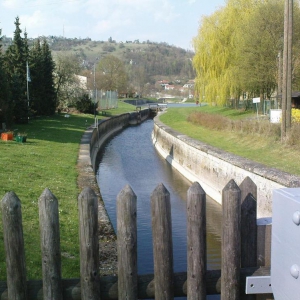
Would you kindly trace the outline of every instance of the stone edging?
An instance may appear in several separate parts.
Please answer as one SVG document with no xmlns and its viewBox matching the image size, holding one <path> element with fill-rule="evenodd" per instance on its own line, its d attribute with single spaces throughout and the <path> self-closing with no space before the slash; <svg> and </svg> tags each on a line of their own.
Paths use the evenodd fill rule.
<svg viewBox="0 0 300 300">
<path fill-rule="evenodd" d="M 90 142 L 94 128 L 95 127 L 89 127 L 84 133 L 81 139 L 78 158 L 77 163 L 78 174 L 77 183 L 80 190 L 81 190 L 88 186 L 92 188 L 96 194 L 98 198 L 98 214 L 99 232 L 100 254 L 100 276 L 108 275 L 112 275 L 116 274 L 117 268 L 117 258 L 116 235 L 107 213 L 104 203 L 101 196 L 100 192 L 91 163 L 90 152 Z"/>
</svg>

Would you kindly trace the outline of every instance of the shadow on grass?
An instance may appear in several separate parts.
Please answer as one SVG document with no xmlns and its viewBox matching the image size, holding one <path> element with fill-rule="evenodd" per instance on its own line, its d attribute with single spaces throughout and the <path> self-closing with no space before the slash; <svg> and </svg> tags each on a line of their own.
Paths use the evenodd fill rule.
<svg viewBox="0 0 300 300">
<path fill-rule="evenodd" d="M 30 120 L 28 124 L 18 124 L 14 125 L 13 129 L 15 133 L 20 132 L 27 132 L 27 139 L 26 143 L 31 144 L 37 143 L 37 140 L 43 140 L 51 142 L 62 143 L 80 143 L 81 138 L 85 130 L 94 124 L 94 119 L 93 115 L 78 115 L 70 114 L 69 117 L 65 117 L 65 114 L 57 114 L 50 117 L 42 117 Z"/>
</svg>

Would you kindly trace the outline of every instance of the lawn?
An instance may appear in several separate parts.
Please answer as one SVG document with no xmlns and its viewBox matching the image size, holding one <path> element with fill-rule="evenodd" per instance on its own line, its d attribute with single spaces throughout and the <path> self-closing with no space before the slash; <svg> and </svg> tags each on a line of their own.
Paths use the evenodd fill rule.
<svg viewBox="0 0 300 300">
<path fill-rule="evenodd" d="M 79 277 L 78 217 L 77 204 L 77 198 L 80 191 L 77 186 L 77 171 L 76 167 L 80 140 L 86 128 L 95 123 L 93 115 L 83 114 L 72 114 L 67 119 L 63 113 L 50 117 L 44 117 L 30 120 L 28 124 L 16 125 L 11 129 L 17 132 L 27 132 L 27 143 L 18 143 L 14 141 L 0 141 L 0 200 L 9 191 L 14 191 L 21 201 L 27 272 L 27 279 L 34 279 L 41 278 L 41 256 L 39 234 L 38 207 L 38 200 L 44 189 L 49 188 L 59 201 L 59 210 L 61 237 L 62 267 L 62 274 L 64 278 Z M 2 221 L 1 219 L 0 226 L 0 272 L 0 280 L 5 280 L 6 276 Z M 111 116 L 134 110 L 132 106 L 119 101 L 118 108 L 109 110 Z M 99 115 L 100 119 L 104 117 Z"/>
</svg>

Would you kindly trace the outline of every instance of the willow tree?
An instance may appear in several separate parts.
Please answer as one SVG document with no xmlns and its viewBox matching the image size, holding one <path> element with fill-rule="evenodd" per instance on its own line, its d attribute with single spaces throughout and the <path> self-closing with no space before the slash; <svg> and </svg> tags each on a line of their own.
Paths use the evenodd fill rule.
<svg viewBox="0 0 300 300">
<path fill-rule="evenodd" d="M 283 25 L 283 0 L 228 0 L 225 7 L 221 8 L 211 16 L 203 18 L 199 29 L 198 35 L 194 40 L 194 45 L 196 53 L 193 63 L 197 72 L 196 85 L 196 89 L 201 99 L 205 94 L 205 100 L 209 102 L 215 102 L 223 105 L 228 98 L 233 98 L 238 99 L 243 91 L 251 95 L 264 93 L 269 96 L 274 90 L 277 84 L 277 70 L 278 64 L 277 60 L 278 52 L 282 47 Z"/>
<path fill-rule="evenodd" d="M 224 104 L 229 97 L 239 98 L 241 90 L 239 81 L 236 77 L 237 61 L 236 45 L 238 41 L 236 37 L 239 25 L 243 20 L 244 16 L 250 13 L 251 0 L 228 0 L 226 6 L 216 11 L 213 15 L 209 16 L 203 17 L 200 25 L 197 37 L 193 41 L 194 47 L 196 53 L 193 60 L 193 64 L 197 74 L 196 79 L 196 93 L 198 94 L 200 101 L 205 98 L 205 101 L 218 104 Z"/>
</svg>

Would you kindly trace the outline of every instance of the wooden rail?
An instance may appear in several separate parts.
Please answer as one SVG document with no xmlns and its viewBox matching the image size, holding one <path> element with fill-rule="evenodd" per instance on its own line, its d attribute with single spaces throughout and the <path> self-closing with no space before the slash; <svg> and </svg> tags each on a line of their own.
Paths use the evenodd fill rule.
<svg viewBox="0 0 300 300">
<path fill-rule="evenodd" d="M 187 192 L 187 272 L 173 273 L 173 252 L 170 195 L 163 184 L 159 184 L 151 196 L 152 231 L 153 239 L 154 274 L 137 275 L 137 198 L 130 186 L 125 186 L 117 197 L 118 261 L 118 276 L 99 277 L 98 209 L 97 197 L 92 189 L 86 187 L 78 197 L 80 240 L 80 279 L 61 279 L 61 263 L 58 202 L 54 195 L 47 189 L 42 194 L 39 200 L 39 209 L 43 271 L 43 280 L 27 281 L 23 238 L 21 204 L 16 194 L 12 192 L 7 193 L 2 200 L 2 208 L 7 270 L 7 282 L 0 282 L 0 299 L 54 299 L 72 300 L 77 299 L 145 299 L 149 298 L 162 299 L 171 299 L 184 296 L 191 300 L 204 300 L 209 294 L 222 294 L 222 300 L 253 299 L 253 295 L 244 295 L 246 276 L 270 276 L 270 268 L 256 266 L 256 191 L 256 185 L 247 177 L 239 187 L 232 179 L 224 188 L 222 194 L 223 207 L 222 244 L 222 257 L 221 270 L 206 270 L 206 195 L 199 183 L 194 183 Z"/>
</svg>

